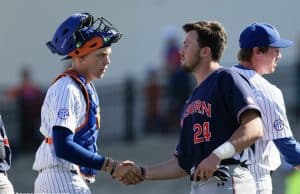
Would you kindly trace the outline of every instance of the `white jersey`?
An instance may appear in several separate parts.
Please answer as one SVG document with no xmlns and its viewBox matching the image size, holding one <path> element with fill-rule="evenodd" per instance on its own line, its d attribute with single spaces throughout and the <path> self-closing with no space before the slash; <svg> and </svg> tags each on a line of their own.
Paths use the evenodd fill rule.
<svg viewBox="0 0 300 194">
<path fill-rule="evenodd" d="M 268 184 L 271 184 L 270 171 L 276 170 L 280 166 L 281 162 L 280 158 L 280 154 L 277 148 L 272 140 L 281 138 L 292 137 L 293 135 L 287 118 L 285 104 L 283 96 L 281 90 L 261 76 L 256 71 L 244 68 L 239 65 L 231 68 L 243 75 L 250 83 L 253 90 L 256 101 L 261 110 L 264 132 L 263 138 L 260 139 L 255 142 L 254 149 L 249 149 L 253 151 L 250 155 L 251 161 L 254 165 L 250 165 L 251 172 L 255 177 L 257 181 L 262 183 L 262 184 L 257 185 L 258 188 L 269 187 Z M 269 182 L 266 184 L 262 182 Z"/>
<path fill-rule="evenodd" d="M 80 127 L 80 125 L 84 122 L 86 111 L 86 101 L 79 86 L 72 78 L 68 76 L 64 76 L 58 80 L 48 89 L 41 111 L 41 124 L 40 131 L 44 137 L 52 138 L 52 130 L 53 126 L 60 126 L 65 127 L 69 129 L 74 133 L 76 128 Z M 60 166 L 70 170 L 74 170 L 78 168 L 76 165 L 69 162 L 63 159 L 57 157 L 55 153 L 53 144 L 49 144 L 43 141 L 39 148 L 38 148 L 33 166 L 33 169 L 38 171 L 42 170 L 56 166 Z"/>
</svg>

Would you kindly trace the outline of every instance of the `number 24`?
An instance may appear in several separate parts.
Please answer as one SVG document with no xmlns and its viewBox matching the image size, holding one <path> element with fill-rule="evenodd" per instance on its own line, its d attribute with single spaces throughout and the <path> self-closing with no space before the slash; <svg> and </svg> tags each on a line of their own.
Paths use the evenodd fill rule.
<svg viewBox="0 0 300 194">
<path fill-rule="evenodd" d="M 210 141 L 211 135 L 210 129 L 209 126 L 209 122 L 204 122 L 202 127 L 201 124 L 198 123 L 194 124 L 193 128 L 194 134 L 194 144 L 203 143 L 205 140 L 206 142 Z"/>
</svg>

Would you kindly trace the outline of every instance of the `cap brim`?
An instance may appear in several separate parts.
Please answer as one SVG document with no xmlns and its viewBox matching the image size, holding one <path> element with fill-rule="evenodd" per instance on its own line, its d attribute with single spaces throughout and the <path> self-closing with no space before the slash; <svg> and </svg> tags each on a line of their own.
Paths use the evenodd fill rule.
<svg viewBox="0 0 300 194">
<path fill-rule="evenodd" d="M 282 39 L 278 41 L 269 45 L 269 46 L 279 48 L 284 48 L 289 47 L 293 45 L 293 42 L 289 40 L 286 40 Z"/>
</svg>

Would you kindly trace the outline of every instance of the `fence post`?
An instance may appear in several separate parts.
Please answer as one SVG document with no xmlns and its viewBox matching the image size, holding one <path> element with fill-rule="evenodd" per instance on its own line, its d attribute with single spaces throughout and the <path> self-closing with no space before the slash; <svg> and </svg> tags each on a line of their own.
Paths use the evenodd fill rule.
<svg viewBox="0 0 300 194">
<path fill-rule="evenodd" d="M 134 108 L 134 82 L 132 78 L 131 77 L 127 77 L 129 78 L 126 78 L 125 83 L 124 90 L 125 88 L 125 99 L 124 97 L 125 103 L 124 101 L 125 107 L 125 127 L 124 140 L 128 142 L 133 142 L 135 139 L 135 133 L 133 121 L 134 119 L 134 112 L 133 114 Z"/>
</svg>

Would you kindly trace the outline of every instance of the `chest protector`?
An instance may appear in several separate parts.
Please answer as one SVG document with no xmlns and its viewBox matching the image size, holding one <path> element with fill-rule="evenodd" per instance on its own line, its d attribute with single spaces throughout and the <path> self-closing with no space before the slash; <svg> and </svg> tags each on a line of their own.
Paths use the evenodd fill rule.
<svg viewBox="0 0 300 194">
<path fill-rule="evenodd" d="M 86 113 L 85 120 L 82 125 L 75 130 L 74 139 L 73 137 L 74 142 L 75 142 L 91 152 L 96 153 L 97 151 L 97 145 L 98 129 L 100 129 L 100 118 L 99 103 L 97 97 L 93 98 L 93 91 L 87 85 L 85 78 L 72 70 L 67 70 L 56 78 L 57 81 L 60 77 L 67 76 L 71 77 L 79 86 L 83 94 L 86 101 Z M 85 178 L 92 179 L 96 176 L 97 170 L 81 166 L 80 167 L 80 172 Z"/>
</svg>

